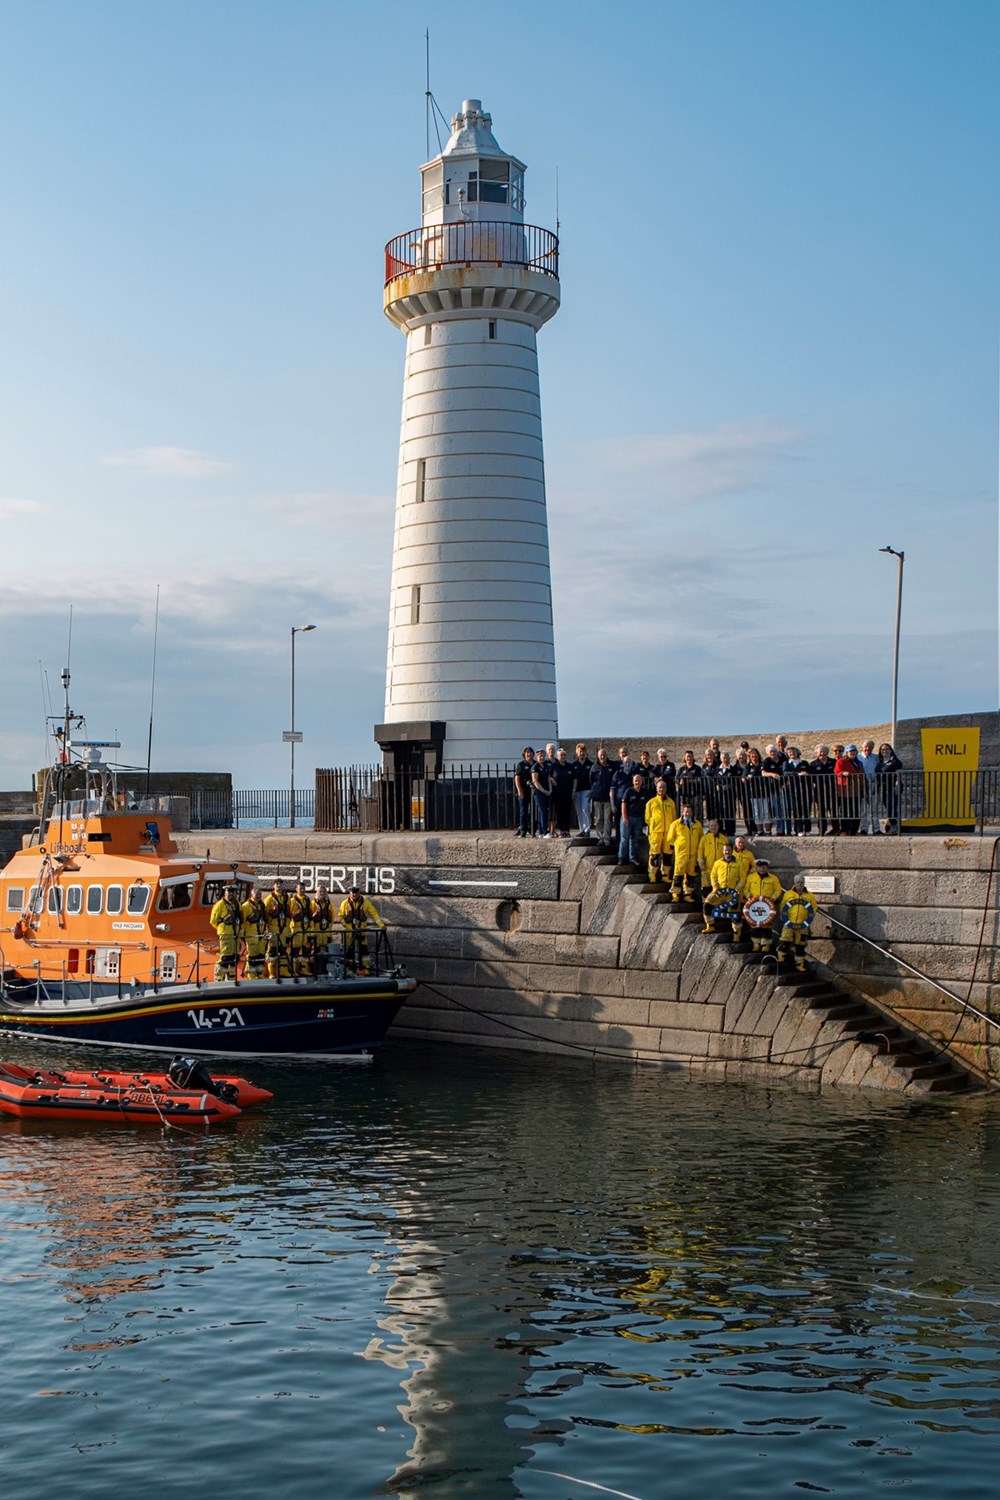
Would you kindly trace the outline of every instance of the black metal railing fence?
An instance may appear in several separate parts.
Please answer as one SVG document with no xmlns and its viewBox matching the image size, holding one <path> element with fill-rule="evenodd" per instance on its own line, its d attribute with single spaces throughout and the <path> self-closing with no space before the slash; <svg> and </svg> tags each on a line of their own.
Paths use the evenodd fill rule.
<svg viewBox="0 0 1000 1500">
<path fill-rule="evenodd" d="M 768 829 L 777 834 L 912 831 L 939 826 L 981 834 L 1000 827 L 1000 766 L 971 771 L 904 770 L 857 785 L 839 786 L 834 776 L 809 773 L 792 777 L 721 781 L 711 778 L 681 779 L 671 792 L 678 804 L 689 799 L 698 819 L 717 818 L 727 832 L 752 833 Z M 315 787 L 295 791 L 295 825 L 333 832 L 514 830 L 519 819 L 512 764 L 497 763 L 453 767 L 436 777 L 393 776 L 373 764 L 317 770 Z M 290 790 L 205 790 L 188 794 L 191 829 L 290 826 Z"/>
<path fill-rule="evenodd" d="M 861 829 L 897 832 L 906 826 L 953 826 L 981 833 L 1000 824 L 1000 767 L 974 771 L 902 771 L 842 788 L 834 776 L 810 773 L 780 779 L 718 781 L 713 778 L 682 781 L 671 790 L 678 805 L 687 798 L 701 820 L 715 818 L 735 831 L 850 833 Z M 376 766 L 317 771 L 316 828 L 323 831 L 464 830 L 515 828 L 518 811 L 512 765 L 498 764 L 456 767 L 434 778 L 388 775 Z"/>
<path fill-rule="evenodd" d="M 190 811 L 190 826 L 192 830 L 227 828 L 270 827 L 290 827 L 291 793 L 286 789 L 244 790 L 197 789 L 187 794 Z M 314 819 L 315 791 L 312 787 L 295 791 L 295 825 L 312 826 Z"/>
<path fill-rule="evenodd" d="M 432 271 L 455 265 L 487 264 L 523 268 L 558 277 L 558 238 L 552 231 L 536 226 L 504 221 L 469 221 L 454 223 L 422 226 L 395 237 L 385 246 L 385 283 L 422 271 Z"/>
</svg>

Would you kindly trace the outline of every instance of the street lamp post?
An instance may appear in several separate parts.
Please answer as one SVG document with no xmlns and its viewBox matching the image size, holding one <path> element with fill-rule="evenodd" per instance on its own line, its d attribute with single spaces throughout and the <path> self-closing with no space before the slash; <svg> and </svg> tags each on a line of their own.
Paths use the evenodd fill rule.
<svg viewBox="0 0 1000 1500">
<path fill-rule="evenodd" d="M 896 749 L 897 721 L 898 681 L 903 571 L 905 552 L 896 550 L 890 546 L 885 546 L 879 551 L 895 556 L 898 561 L 898 568 L 896 614 L 894 643 L 891 721 L 891 742 L 894 750 Z"/>
<path fill-rule="evenodd" d="M 295 748 L 296 742 L 295 719 L 295 637 L 297 633 L 304 633 L 315 629 L 316 625 L 310 624 L 303 627 L 291 627 L 291 722 L 289 735 L 290 751 L 290 825 L 293 829 L 296 825 L 295 800 Z"/>
</svg>

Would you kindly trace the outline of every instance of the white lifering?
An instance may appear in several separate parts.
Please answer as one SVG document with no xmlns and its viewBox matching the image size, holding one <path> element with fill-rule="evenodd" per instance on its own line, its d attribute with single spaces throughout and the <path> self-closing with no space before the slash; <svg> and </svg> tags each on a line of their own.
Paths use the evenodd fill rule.
<svg viewBox="0 0 1000 1500">
<path fill-rule="evenodd" d="M 755 928 L 762 928 L 772 925 L 776 916 L 776 908 L 774 902 L 762 895 L 747 901 L 743 909 L 743 915 L 751 926 Z"/>
</svg>

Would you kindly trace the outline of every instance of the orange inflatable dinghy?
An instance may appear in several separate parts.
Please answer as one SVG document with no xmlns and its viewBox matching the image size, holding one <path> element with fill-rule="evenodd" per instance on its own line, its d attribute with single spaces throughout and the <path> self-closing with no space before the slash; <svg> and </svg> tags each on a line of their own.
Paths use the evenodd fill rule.
<svg viewBox="0 0 1000 1500">
<path fill-rule="evenodd" d="M 0 1062 L 0 1112 L 22 1118 L 82 1121 L 120 1121 L 155 1124 L 190 1122 L 206 1125 L 240 1115 L 238 1084 L 260 1097 L 270 1097 L 265 1090 L 255 1090 L 243 1080 L 210 1080 L 212 1090 L 193 1080 L 189 1086 L 181 1086 L 168 1074 L 124 1074 L 107 1071 L 61 1073 L 54 1070 L 31 1070 L 14 1063 Z M 260 1102 L 259 1098 L 250 1097 L 247 1102 Z"/>
</svg>

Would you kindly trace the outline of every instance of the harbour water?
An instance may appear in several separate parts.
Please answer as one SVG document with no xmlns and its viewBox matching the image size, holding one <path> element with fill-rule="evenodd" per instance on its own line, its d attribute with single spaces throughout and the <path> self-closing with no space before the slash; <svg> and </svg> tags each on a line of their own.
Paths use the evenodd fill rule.
<svg viewBox="0 0 1000 1500">
<path fill-rule="evenodd" d="M 250 1066 L 243 1071 L 276 1091 L 272 1106 L 205 1133 L 0 1122 L 0 1256 L 4 1317 L 0 1467 L 7 1494 L 154 1494 L 164 1500 L 199 1492 L 317 1500 L 389 1495 L 584 1500 L 603 1495 L 661 1498 L 903 1494 L 930 1499 L 993 1496 L 1000 1415 L 1000 1102 L 982 1097 L 957 1104 L 692 1082 L 681 1075 L 533 1055 L 393 1045 L 373 1068 Z M 22 1062 L 67 1064 L 80 1053 L 6 1042 L 3 1055 Z"/>
</svg>

